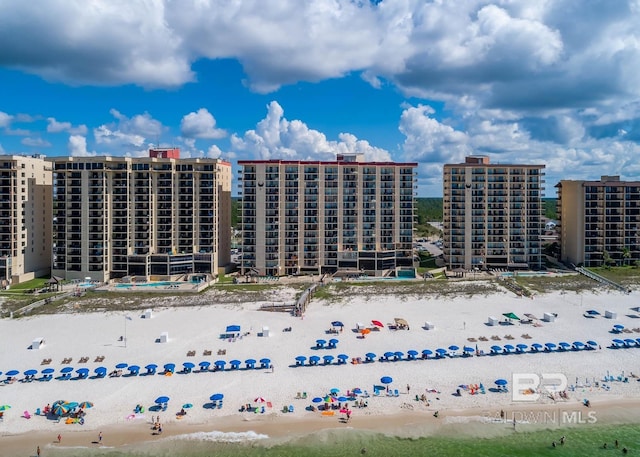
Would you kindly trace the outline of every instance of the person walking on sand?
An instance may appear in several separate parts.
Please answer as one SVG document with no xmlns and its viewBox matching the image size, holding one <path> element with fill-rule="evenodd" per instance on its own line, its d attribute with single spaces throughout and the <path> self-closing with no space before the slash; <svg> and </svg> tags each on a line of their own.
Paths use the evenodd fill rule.
<svg viewBox="0 0 640 457">
<path fill-rule="evenodd" d="M 57 439 L 59 444 L 60 442 L 61 444 L 61 434 L 58 434 Z"/>
<path fill-rule="evenodd" d="M 98 440 L 99 444 L 101 444 L 103 436 L 102 431 L 100 431 L 99 434 Z"/>
<path fill-rule="evenodd" d="M 40 457 L 41 453 L 40 447 L 38 446 L 37 445 L 37 449 L 36 453 L 38 457 Z"/>
</svg>

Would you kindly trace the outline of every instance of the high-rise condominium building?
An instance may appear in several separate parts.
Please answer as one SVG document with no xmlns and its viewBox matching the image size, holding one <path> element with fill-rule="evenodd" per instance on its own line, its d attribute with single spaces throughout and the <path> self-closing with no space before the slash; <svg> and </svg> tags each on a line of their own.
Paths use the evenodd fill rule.
<svg viewBox="0 0 640 457">
<path fill-rule="evenodd" d="M 640 181 L 621 181 L 619 176 L 602 176 L 599 181 L 562 180 L 557 184 L 561 248 L 561 259 L 565 262 L 588 267 L 602 266 L 605 262 L 619 264 L 634 264 L 640 260 Z"/>
<path fill-rule="evenodd" d="M 231 164 L 219 159 L 181 159 L 175 157 L 175 150 L 167 155 L 161 150 L 151 150 L 149 158 L 111 157 L 60 157 L 50 158 L 53 164 L 53 234 L 54 252 L 52 274 L 68 279 L 83 279 L 89 277 L 94 280 L 105 281 L 126 276 L 139 276 L 158 279 L 173 278 L 192 273 L 204 273 L 217 274 L 219 268 L 230 263 Z"/>
<path fill-rule="evenodd" d="M 412 239 L 414 222 L 414 196 L 416 185 L 415 163 L 366 163 L 361 154 L 338 155 L 336 161 L 320 162 L 275 160 L 259 161 L 240 161 L 241 221 L 243 254 L 241 272 L 246 275 L 285 275 L 337 273 L 383 275 L 413 275 Z"/>
<path fill-rule="evenodd" d="M 0 286 L 4 287 L 38 277 L 50 274 L 51 260 L 51 164 L 44 160 L 44 156 L 35 156 L 1 155 L 0 160 Z"/>
<path fill-rule="evenodd" d="M 445 164 L 444 169 L 443 207 L 444 255 L 448 269 L 477 269 L 497 268 L 501 269 L 528 268 L 538 268 L 542 266 L 541 241 L 543 208 L 542 203 L 544 165 L 491 164 L 487 156 L 469 156 L 462 164 Z"/>
</svg>

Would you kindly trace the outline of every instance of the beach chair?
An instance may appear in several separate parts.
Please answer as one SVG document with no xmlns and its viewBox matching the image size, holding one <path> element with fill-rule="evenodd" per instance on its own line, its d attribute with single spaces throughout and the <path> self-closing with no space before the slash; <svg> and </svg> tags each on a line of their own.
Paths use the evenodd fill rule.
<svg viewBox="0 0 640 457">
<path fill-rule="evenodd" d="M 260 410 L 260 413 L 263 414 L 265 413 L 265 408 L 263 405 Z"/>
<path fill-rule="evenodd" d="M 293 405 L 289 405 L 288 410 L 288 412 L 293 413 L 294 411 L 294 407 Z"/>
<path fill-rule="evenodd" d="M 399 395 L 399 391 L 400 390 L 396 389 L 393 391 L 393 395 L 396 397 L 400 396 Z"/>
<path fill-rule="evenodd" d="M 30 419 L 31 417 L 31 413 L 30 415 L 29 411 L 25 410 L 23 413 L 23 417 L 27 419 Z"/>
</svg>

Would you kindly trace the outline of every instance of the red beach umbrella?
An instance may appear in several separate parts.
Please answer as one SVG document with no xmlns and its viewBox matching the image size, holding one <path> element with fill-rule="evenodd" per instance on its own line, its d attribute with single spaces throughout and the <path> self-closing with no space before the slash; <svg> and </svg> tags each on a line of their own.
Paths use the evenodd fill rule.
<svg viewBox="0 0 640 457">
<path fill-rule="evenodd" d="M 378 327 L 383 328 L 384 326 L 381 321 L 375 320 L 373 320 L 371 321 L 374 326 Z"/>
</svg>

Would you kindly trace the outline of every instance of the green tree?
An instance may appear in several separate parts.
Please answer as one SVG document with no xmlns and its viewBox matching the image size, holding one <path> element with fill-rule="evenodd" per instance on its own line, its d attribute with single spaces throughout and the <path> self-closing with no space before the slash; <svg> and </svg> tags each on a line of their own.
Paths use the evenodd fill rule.
<svg viewBox="0 0 640 457">
<path fill-rule="evenodd" d="M 622 251 L 622 256 L 624 265 L 628 265 L 628 262 L 631 257 L 631 253 L 629 248 L 628 247 L 624 247 Z"/>
</svg>

